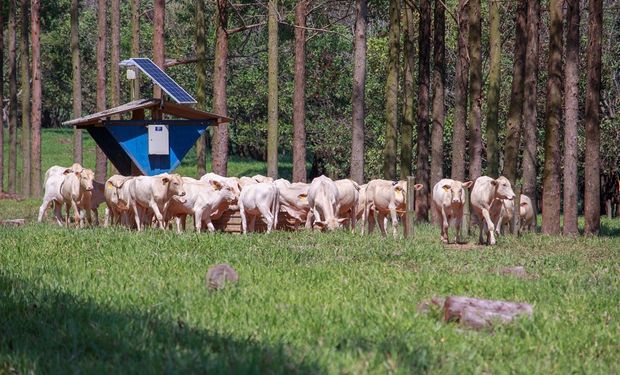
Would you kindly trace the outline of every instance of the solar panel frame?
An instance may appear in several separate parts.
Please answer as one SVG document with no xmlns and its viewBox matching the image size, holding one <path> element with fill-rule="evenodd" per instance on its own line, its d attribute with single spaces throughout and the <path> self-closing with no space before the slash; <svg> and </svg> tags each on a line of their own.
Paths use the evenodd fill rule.
<svg viewBox="0 0 620 375">
<path fill-rule="evenodd" d="M 194 104 L 198 102 L 184 89 L 166 73 L 162 69 L 155 65 L 151 59 L 147 58 L 131 58 L 130 60 L 145 74 L 166 93 L 179 104 Z"/>
</svg>

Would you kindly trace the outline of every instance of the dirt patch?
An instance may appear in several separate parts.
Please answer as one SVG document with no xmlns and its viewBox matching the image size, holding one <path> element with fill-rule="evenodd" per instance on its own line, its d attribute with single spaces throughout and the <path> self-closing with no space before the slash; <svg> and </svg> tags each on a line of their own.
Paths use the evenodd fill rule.
<svg viewBox="0 0 620 375">
<path fill-rule="evenodd" d="M 462 251 L 477 250 L 482 249 L 485 247 L 484 246 L 473 243 L 451 243 L 449 244 L 444 244 L 444 246 L 450 249 L 452 249 Z"/>
<path fill-rule="evenodd" d="M 523 266 L 515 266 L 511 267 L 505 267 L 492 273 L 497 273 L 504 276 L 510 276 L 525 280 L 537 278 L 537 275 L 528 273 Z"/>
</svg>

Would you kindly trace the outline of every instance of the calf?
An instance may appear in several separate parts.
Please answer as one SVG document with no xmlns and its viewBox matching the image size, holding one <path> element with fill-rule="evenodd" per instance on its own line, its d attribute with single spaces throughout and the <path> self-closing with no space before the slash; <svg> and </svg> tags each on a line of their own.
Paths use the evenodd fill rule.
<svg viewBox="0 0 620 375">
<path fill-rule="evenodd" d="M 291 183 L 284 179 L 277 179 L 274 183 L 278 189 L 279 195 L 279 200 L 280 208 L 292 218 L 295 229 L 301 224 L 306 222 L 307 216 L 310 209 L 308 201 L 308 196 L 309 184 L 305 183 Z"/>
<path fill-rule="evenodd" d="M 65 172 L 63 181 L 60 187 L 60 193 L 66 206 L 66 225 L 69 226 L 70 220 L 70 210 L 73 209 L 76 226 L 84 227 L 84 214 L 90 225 L 92 221 L 90 211 L 93 186 L 94 172 L 89 169 L 83 169 L 79 172 L 69 171 Z"/>
<path fill-rule="evenodd" d="M 236 205 L 240 194 L 240 192 L 243 186 L 240 179 L 236 177 L 226 177 L 213 173 L 207 173 L 200 178 L 200 181 L 206 182 L 215 181 L 230 187 L 233 194 L 234 199 L 233 201 L 233 205 Z M 236 209 L 236 207 L 231 207 L 231 209 Z"/>
<path fill-rule="evenodd" d="M 406 203 L 407 181 L 393 181 L 377 179 L 370 181 L 367 185 L 365 195 L 365 200 L 364 223 L 368 223 L 368 232 L 372 233 L 375 224 L 374 213 L 376 213 L 382 235 L 386 237 L 387 229 L 387 214 L 391 217 L 393 229 L 393 236 L 397 237 L 398 216 L 402 216 L 406 210 Z M 418 190 L 423 188 L 423 184 L 416 184 L 413 189 Z"/>
<path fill-rule="evenodd" d="M 339 207 L 338 208 L 339 196 L 338 189 L 334 181 L 327 177 L 322 175 L 314 179 L 311 183 L 308 190 L 308 200 L 310 209 L 306 221 L 306 228 L 312 229 L 316 226 L 322 229 L 333 230 L 339 228 L 347 218 L 337 218 Z"/>
<path fill-rule="evenodd" d="M 134 214 L 136 225 L 139 232 L 142 228 L 142 221 L 145 217 L 148 209 L 152 210 L 161 229 L 164 229 L 164 218 L 162 213 L 166 208 L 170 200 L 174 196 L 184 197 L 185 193 L 182 178 L 177 174 L 169 174 L 165 173 L 154 176 L 143 176 L 135 177 L 130 180 L 128 188 L 130 193 L 130 206 Z"/>
<path fill-rule="evenodd" d="M 457 180 L 447 179 L 442 179 L 433 187 L 432 194 L 432 206 L 435 211 L 435 216 L 439 223 L 441 230 L 441 240 L 449 244 L 449 224 L 453 223 L 456 232 L 455 241 L 457 243 L 461 242 L 461 228 L 463 213 L 463 208 L 465 201 L 465 192 L 464 188 L 469 188 L 473 185 L 473 181 L 462 182 Z"/>
<path fill-rule="evenodd" d="M 239 199 L 239 206 L 242 222 L 242 230 L 245 235 L 248 230 L 248 217 L 249 219 L 249 228 L 250 232 L 254 231 L 254 227 L 256 218 L 262 216 L 267 225 L 267 233 L 270 233 L 272 229 L 276 228 L 277 224 L 279 207 L 279 194 L 278 189 L 274 183 L 257 183 L 245 187 L 241 192 Z"/>
<path fill-rule="evenodd" d="M 359 195 L 360 186 L 352 180 L 348 179 L 343 179 L 335 181 L 335 183 L 339 193 L 338 210 L 338 217 L 347 219 L 347 225 L 350 225 L 352 231 L 354 233 L 357 219 L 357 207 L 359 203 Z"/>
<path fill-rule="evenodd" d="M 118 224 L 119 223 L 129 226 L 130 195 L 128 186 L 131 185 L 127 182 L 133 178 L 120 175 L 112 175 L 106 182 L 104 186 L 104 196 L 107 206 L 104 224 L 105 228 L 109 226 L 110 222 Z"/>
<path fill-rule="evenodd" d="M 52 166 L 46 171 L 44 181 L 44 196 L 42 204 L 39 209 L 38 222 L 42 222 L 45 216 L 45 213 L 50 204 L 54 204 L 54 215 L 58 224 L 62 227 L 63 223 L 61 210 L 63 199 L 60 193 L 60 187 L 64 179 L 64 174 L 75 171 L 80 172 L 84 169 L 79 163 L 75 163 L 70 167 Z"/>
<path fill-rule="evenodd" d="M 520 232 L 527 228 L 528 231 L 535 229 L 535 215 L 531 199 L 527 195 L 521 194 L 520 199 L 520 221 L 521 219 L 520 227 Z"/>
<path fill-rule="evenodd" d="M 480 230 L 479 235 L 479 244 L 485 243 L 492 246 L 496 243 L 495 236 L 495 226 L 492 220 L 490 210 L 495 199 L 504 199 L 513 200 L 515 195 L 511 187 L 510 181 L 501 175 L 498 179 L 493 179 L 487 176 L 481 176 L 476 180 L 472 190 L 470 199 L 473 212 L 477 217 Z M 483 240 L 483 232 L 486 236 L 486 240 Z"/>
</svg>

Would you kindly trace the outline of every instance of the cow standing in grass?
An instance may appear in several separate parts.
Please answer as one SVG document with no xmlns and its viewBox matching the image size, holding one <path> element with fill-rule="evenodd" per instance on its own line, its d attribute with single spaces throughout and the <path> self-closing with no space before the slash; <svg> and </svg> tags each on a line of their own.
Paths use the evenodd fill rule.
<svg viewBox="0 0 620 375">
<path fill-rule="evenodd" d="M 129 185 L 130 199 L 130 206 L 133 211 L 138 231 L 141 231 L 149 209 L 153 212 L 160 228 L 164 230 L 164 218 L 163 214 L 170 200 L 174 196 L 178 196 L 182 198 L 185 194 L 182 177 L 177 174 L 169 174 L 166 173 L 155 176 L 141 176 L 135 177 L 128 181 Z"/>
<path fill-rule="evenodd" d="M 495 234 L 495 227 L 491 213 L 491 206 L 496 199 L 504 199 L 513 200 L 515 195 L 511 187 L 510 181 L 506 177 L 501 176 L 497 179 L 493 179 L 487 176 L 482 176 L 475 180 L 470 199 L 474 215 L 477 217 L 480 230 L 479 235 L 479 243 L 482 244 L 494 245 L 496 243 Z M 483 233 L 487 237 L 483 239 Z"/>
<path fill-rule="evenodd" d="M 66 207 L 66 225 L 69 226 L 70 222 L 70 211 L 73 210 L 76 226 L 84 227 L 84 215 L 90 224 L 92 223 L 91 212 L 91 203 L 93 186 L 94 172 L 89 169 L 83 169 L 79 172 L 65 172 L 63 181 L 60 187 L 60 194 Z"/>
<path fill-rule="evenodd" d="M 242 224 L 243 234 L 254 231 L 255 222 L 257 217 L 262 217 L 267 225 L 267 233 L 276 228 L 278 219 L 279 203 L 279 194 L 278 189 L 274 183 L 258 183 L 244 187 L 239 198 L 239 206 Z"/>
<path fill-rule="evenodd" d="M 461 242 L 461 229 L 463 213 L 463 208 L 465 201 L 465 188 L 469 188 L 473 185 L 473 181 L 462 182 L 457 180 L 447 179 L 442 179 L 433 187 L 432 194 L 432 205 L 435 212 L 435 216 L 441 229 L 441 240 L 446 243 L 449 243 L 449 229 L 450 223 L 453 223 L 456 232 L 455 241 L 457 243 Z"/>
<path fill-rule="evenodd" d="M 308 192 L 308 200 L 310 208 L 306 221 L 306 228 L 311 229 L 315 227 L 322 229 L 332 230 L 340 228 L 343 222 L 347 220 L 346 218 L 338 218 L 339 202 L 339 191 L 334 181 L 327 177 L 322 175 L 314 179 L 311 183 Z"/>
<path fill-rule="evenodd" d="M 364 224 L 368 223 L 368 233 L 372 233 L 375 223 L 375 214 L 376 214 L 381 232 L 383 236 L 387 236 L 387 215 L 391 217 L 393 229 L 393 237 L 397 237 L 398 216 L 402 216 L 406 210 L 406 203 L 407 181 L 393 181 L 378 179 L 370 181 L 367 185 L 365 193 L 364 216 Z M 416 184 L 412 187 L 416 190 L 422 189 L 423 184 Z"/>
</svg>

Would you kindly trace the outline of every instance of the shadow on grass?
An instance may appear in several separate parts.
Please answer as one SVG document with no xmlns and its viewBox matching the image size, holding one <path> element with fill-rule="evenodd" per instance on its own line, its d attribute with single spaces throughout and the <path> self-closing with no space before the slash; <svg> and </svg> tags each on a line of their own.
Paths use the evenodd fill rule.
<svg viewBox="0 0 620 375">
<path fill-rule="evenodd" d="M 603 236 L 616 237 L 620 237 L 620 221 L 619 217 L 611 220 L 603 220 L 601 223 L 601 227 L 600 234 Z"/>
<path fill-rule="evenodd" d="M 293 359 L 284 345 L 266 346 L 251 338 L 241 339 L 190 327 L 182 321 L 166 321 L 158 317 L 156 312 L 132 311 L 128 312 L 120 311 L 69 294 L 41 288 L 35 288 L 26 281 L 0 276 L 0 371 L 24 373 L 28 372 L 59 373 L 228 373 L 325 373 L 318 365 L 305 359 L 299 360 Z"/>
</svg>

